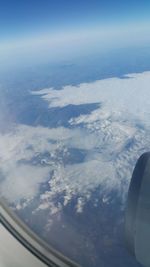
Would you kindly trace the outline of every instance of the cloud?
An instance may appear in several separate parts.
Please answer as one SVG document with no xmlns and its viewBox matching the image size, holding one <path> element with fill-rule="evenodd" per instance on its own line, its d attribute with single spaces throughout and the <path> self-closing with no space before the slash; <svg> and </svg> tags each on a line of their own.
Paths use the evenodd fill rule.
<svg viewBox="0 0 150 267">
<path fill-rule="evenodd" d="M 81 129 L 78 138 L 73 138 L 66 144 L 69 146 L 87 149 L 87 155 L 84 163 L 64 166 L 60 166 L 56 171 L 50 182 L 50 191 L 46 193 L 46 202 L 61 192 L 64 192 L 64 205 L 68 204 L 72 197 L 78 194 L 79 198 L 76 207 L 79 213 L 82 209 L 92 190 L 100 185 L 105 191 L 104 199 L 108 199 L 110 190 L 116 189 L 123 202 L 125 201 L 128 188 L 129 182 L 135 162 L 141 153 L 149 150 L 149 115 L 150 111 L 149 100 L 150 94 L 149 90 L 150 76 L 150 72 L 137 74 L 129 74 L 123 78 L 125 79 L 115 78 L 100 80 L 90 83 L 84 83 L 77 86 L 64 86 L 62 90 L 46 89 L 32 93 L 38 95 L 49 103 L 49 108 L 54 107 L 63 107 L 71 104 L 77 106 L 83 104 L 101 103 L 100 107 L 89 114 L 80 116 L 76 118 L 72 118 L 69 122 L 73 129 Z M 43 194 L 42 201 L 45 201 Z"/>
<path fill-rule="evenodd" d="M 0 194 L 6 197 L 10 202 L 14 202 L 19 209 L 25 207 L 32 199 L 36 198 L 37 202 L 34 212 L 47 209 L 51 215 L 58 213 L 76 197 L 75 210 L 80 213 L 83 211 L 85 203 L 90 199 L 92 192 L 100 187 L 103 201 L 109 203 L 109 196 L 112 190 L 116 191 L 124 205 L 128 188 L 129 182 L 135 162 L 142 152 L 149 150 L 150 137 L 149 124 L 149 92 L 150 72 L 145 73 L 128 75 L 128 79 L 122 79 L 116 78 L 97 81 L 87 84 L 80 84 L 77 86 L 66 86 L 60 90 L 46 89 L 33 93 L 49 102 L 49 107 L 62 107 L 71 104 L 76 105 L 92 103 L 101 103 L 100 107 L 88 114 L 73 118 L 69 122 L 71 128 L 60 127 L 56 128 L 36 127 L 21 125 L 14 125 L 14 128 L 7 134 L 0 135 L 0 163 L 1 181 Z M 71 158 L 74 150 L 70 149 L 84 150 L 85 156 L 84 161 L 74 162 L 70 163 L 67 159 Z M 47 188 L 40 192 L 40 187 L 42 183 L 47 183 Z M 58 199 L 61 195 L 61 201 Z"/>
<path fill-rule="evenodd" d="M 57 154 L 62 150 L 65 152 L 64 148 L 61 143 L 70 138 L 75 138 L 75 135 L 79 136 L 75 131 L 71 131 L 62 127 L 55 129 L 50 129 L 42 127 L 32 127 L 28 126 L 18 125 L 13 130 L 7 134 L 0 134 L 0 162 L 1 182 L 0 193 L 11 202 L 18 202 L 22 200 L 28 201 L 28 199 L 33 199 L 39 192 L 40 184 L 44 182 L 48 179 L 50 179 L 50 171 L 55 168 L 55 161 L 58 160 Z M 49 152 L 49 162 L 45 157 L 45 152 Z M 36 165 L 33 161 L 33 158 L 36 159 Z"/>
<path fill-rule="evenodd" d="M 124 77 L 124 79 L 117 78 L 113 78 L 102 80 L 98 80 L 94 82 L 88 83 L 83 83 L 76 86 L 69 85 L 62 88 L 62 90 L 54 90 L 53 88 L 36 91 L 32 92 L 32 94 L 39 95 L 45 100 L 49 102 L 49 107 L 64 107 L 71 104 L 74 105 L 87 104 L 96 103 L 100 103 L 104 104 L 107 109 L 108 113 L 116 112 L 118 115 L 118 112 L 127 113 L 126 117 L 130 114 L 142 119 L 144 121 L 149 118 L 150 107 L 149 103 L 150 93 L 149 89 L 150 79 L 150 72 L 144 72 L 146 73 L 134 74 L 130 74 Z"/>
<path fill-rule="evenodd" d="M 1 193 L 10 201 L 18 200 L 23 199 L 27 199 L 25 200 L 31 199 L 35 197 L 39 190 L 39 185 L 47 179 L 48 179 L 49 173 L 49 168 L 43 168 L 22 164 L 20 166 L 15 164 L 11 165 L 11 167 L 8 163 L 7 166 L 3 167 L 3 174 L 6 178 L 4 183 L 2 183 L 1 188 Z"/>
</svg>

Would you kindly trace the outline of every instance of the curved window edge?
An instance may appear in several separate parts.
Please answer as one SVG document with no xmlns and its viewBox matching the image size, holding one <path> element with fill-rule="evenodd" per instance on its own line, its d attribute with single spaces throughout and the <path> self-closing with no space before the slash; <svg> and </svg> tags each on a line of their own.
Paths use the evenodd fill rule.
<svg viewBox="0 0 150 267">
<path fill-rule="evenodd" d="M 20 218 L 11 210 L 3 199 L 0 199 L 0 222 L 23 246 L 41 261 L 50 267 L 80 267 L 80 266 L 54 249 L 34 233 L 26 224 L 22 222 Z"/>
</svg>

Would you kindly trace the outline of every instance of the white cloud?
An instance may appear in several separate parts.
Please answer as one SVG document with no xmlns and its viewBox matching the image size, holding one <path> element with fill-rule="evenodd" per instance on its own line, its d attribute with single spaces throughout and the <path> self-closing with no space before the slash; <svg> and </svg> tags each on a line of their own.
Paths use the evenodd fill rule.
<svg viewBox="0 0 150 267">
<path fill-rule="evenodd" d="M 86 115 L 82 115 L 76 118 L 71 118 L 70 123 L 74 128 L 69 128 L 60 127 L 51 129 L 43 127 L 34 127 L 22 125 L 16 125 L 11 133 L 0 136 L 0 171 L 6 179 L 1 179 L 0 193 L 5 196 L 11 201 L 15 202 L 18 208 L 22 199 L 25 201 L 22 207 L 32 199 L 40 194 L 37 210 L 49 209 L 51 215 L 58 213 L 65 206 L 75 197 L 77 197 L 76 208 L 76 212 L 82 212 L 85 204 L 95 189 L 100 185 L 103 195 L 103 201 L 109 203 L 109 195 L 112 189 L 116 189 L 123 203 L 124 202 L 135 161 L 142 152 L 149 150 L 150 139 L 149 120 L 149 94 L 150 72 L 130 75 L 131 79 L 120 79 L 116 78 L 103 80 L 87 84 L 81 84 L 77 86 L 67 86 L 60 90 L 46 89 L 35 93 L 49 102 L 50 107 L 60 107 L 72 104 L 77 105 L 91 103 L 102 103 L 98 109 Z M 72 164 L 63 161 L 65 157 L 71 157 L 69 148 L 83 149 L 86 151 L 84 162 Z M 39 191 L 40 184 L 48 180 L 48 187 L 41 195 Z M 32 162 L 34 156 L 40 160 L 37 165 Z M 57 197 L 60 193 L 64 202 L 60 203 Z M 46 151 L 49 156 L 45 156 Z"/>
<path fill-rule="evenodd" d="M 50 175 L 49 172 L 55 168 L 55 164 L 56 158 L 58 153 L 57 150 L 65 150 L 62 143 L 71 138 L 75 139 L 75 135 L 79 135 L 78 131 L 71 131 L 62 127 L 55 129 L 50 129 L 42 127 L 33 127 L 27 126 L 19 125 L 14 128 L 14 130 L 8 134 L 0 134 L 0 169 L 3 179 L 1 177 L 1 182 L 0 193 L 5 197 L 11 202 L 15 202 L 24 199 L 27 201 L 35 197 L 39 192 L 39 188 L 40 184 L 48 179 Z M 32 157 L 41 157 L 39 164 L 36 165 L 32 163 Z M 44 155 L 45 152 L 49 152 L 49 156 L 50 160 L 45 160 Z M 54 143 L 50 141 L 50 140 L 57 141 Z M 42 165 L 46 162 L 46 166 Z"/>
<path fill-rule="evenodd" d="M 49 168 L 44 167 L 44 168 L 36 166 L 37 167 L 23 164 L 19 165 L 11 164 L 7 163 L 7 167 L 6 165 L 2 167 L 3 174 L 6 178 L 5 177 L 5 182 L 1 184 L 1 188 L 0 190 L 3 196 L 4 195 L 9 201 L 13 202 L 14 200 L 17 201 L 22 199 L 29 200 L 27 199 L 32 199 L 38 194 L 39 190 L 40 183 L 41 183 L 47 180 L 49 176 Z"/>
<path fill-rule="evenodd" d="M 119 78 L 113 78 L 102 80 L 98 80 L 94 82 L 88 83 L 83 83 L 76 86 L 69 85 L 62 88 L 62 90 L 54 90 L 53 88 L 40 90 L 42 91 L 33 92 L 32 94 L 41 95 L 43 99 L 49 102 L 49 107 L 63 107 L 71 104 L 75 105 L 95 103 L 100 103 L 104 104 L 107 109 L 107 112 L 111 113 L 114 112 L 118 113 L 119 112 L 130 114 L 140 118 L 144 121 L 148 118 L 147 122 L 149 122 L 150 106 L 149 104 L 150 94 L 149 86 L 150 82 L 150 72 L 144 72 L 146 73 L 135 74 L 131 74 L 127 75 L 128 78 L 121 79 Z"/>
<path fill-rule="evenodd" d="M 89 150 L 84 163 L 71 165 L 63 166 L 56 170 L 54 175 L 50 182 L 51 191 L 46 192 L 46 201 L 52 199 L 54 195 L 60 192 L 65 192 L 64 205 L 68 204 L 74 195 L 78 194 L 79 198 L 76 207 L 79 212 L 83 209 L 86 197 L 89 196 L 91 191 L 99 185 L 105 189 L 106 194 L 103 199 L 110 199 L 107 195 L 113 188 L 119 191 L 118 193 L 124 202 L 133 168 L 136 160 L 141 153 L 149 149 L 149 121 L 150 107 L 149 103 L 150 93 L 149 89 L 150 79 L 150 72 L 144 72 L 146 73 L 128 75 L 124 79 L 114 78 L 101 80 L 86 84 L 86 83 L 73 86 L 72 85 L 63 87 L 62 90 L 46 89 L 32 93 L 40 96 L 45 100 L 49 102 L 49 107 L 63 107 L 71 104 L 76 105 L 94 103 L 101 103 L 100 107 L 96 110 L 87 115 L 82 115 L 76 118 L 70 119 L 70 125 L 79 127 L 81 131 L 78 136 L 68 141 L 67 146 L 82 148 Z M 44 202 L 44 194 L 43 199 Z"/>
</svg>

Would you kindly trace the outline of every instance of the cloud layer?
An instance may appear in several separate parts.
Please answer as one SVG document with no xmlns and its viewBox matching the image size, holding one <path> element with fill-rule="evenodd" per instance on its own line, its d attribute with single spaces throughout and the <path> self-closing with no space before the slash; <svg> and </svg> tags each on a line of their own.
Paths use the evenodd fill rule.
<svg viewBox="0 0 150 267">
<path fill-rule="evenodd" d="M 96 81 L 88 84 L 80 84 L 77 86 L 65 86 L 62 90 L 46 89 L 32 93 L 40 97 L 49 102 L 49 108 L 54 107 L 63 107 L 71 104 L 76 105 L 76 109 L 81 104 L 98 103 L 102 104 L 97 109 L 89 114 L 70 119 L 70 128 L 59 127 L 57 128 L 34 127 L 22 125 L 14 125 L 14 129 L 8 134 L 1 134 L 0 139 L 0 160 L 1 182 L 0 193 L 19 209 L 26 206 L 34 199 L 38 199 L 35 212 L 39 210 L 45 210 L 49 209 L 51 215 L 58 212 L 76 197 L 76 212 L 82 212 L 84 208 L 84 204 L 90 199 L 91 193 L 100 186 L 103 193 L 103 199 L 109 203 L 109 194 L 114 189 L 117 191 L 123 204 L 125 200 L 129 182 L 134 165 L 138 157 L 143 152 L 149 150 L 149 115 L 150 111 L 149 100 L 150 71 L 145 73 L 129 75 L 123 79 L 116 78 Z M 73 162 L 70 161 L 75 150 L 79 153 L 84 152 L 84 160 Z M 44 191 L 40 191 L 42 183 L 47 183 L 47 187 Z M 62 202 L 57 197 L 61 195 Z"/>
<path fill-rule="evenodd" d="M 127 112 L 132 114 L 145 121 L 150 111 L 149 104 L 150 90 L 149 92 L 150 76 L 150 72 L 144 72 L 146 73 L 134 74 L 130 74 L 126 76 L 122 79 L 118 78 L 113 78 L 102 80 L 98 80 L 94 82 L 90 83 L 83 83 L 76 86 L 71 86 L 73 85 L 63 87 L 62 90 L 54 90 L 53 88 L 40 90 L 42 91 L 33 92 L 32 94 L 41 95 L 43 99 L 49 102 L 49 107 L 62 107 L 66 106 L 70 104 L 75 105 L 95 103 L 104 103 L 105 107 L 107 108 L 109 113 L 116 112 L 118 115 L 118 112 Z M 144 109 L 142 108 L 144 104 Z"/>
</svg>

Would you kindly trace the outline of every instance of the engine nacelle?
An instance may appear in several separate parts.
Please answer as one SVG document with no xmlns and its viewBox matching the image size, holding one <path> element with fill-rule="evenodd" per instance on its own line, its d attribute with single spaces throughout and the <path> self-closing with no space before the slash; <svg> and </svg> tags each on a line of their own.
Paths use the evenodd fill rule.
<svg viewBox="0 0 150 267">
<path fill-rule="evenodd" d="M 126 236 L 126 240 L 128 248 L 136 258 L 142 265 L 146 267 L 150 267 L 150 152 L 143 154 L 139 159 L 134 169 L 129 189 L 127 205 L 126 216 L 125 226 Z"/>
</svg>

